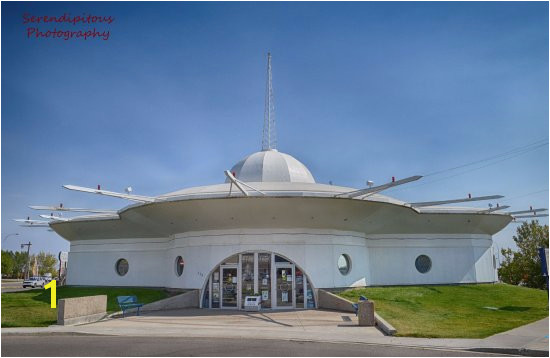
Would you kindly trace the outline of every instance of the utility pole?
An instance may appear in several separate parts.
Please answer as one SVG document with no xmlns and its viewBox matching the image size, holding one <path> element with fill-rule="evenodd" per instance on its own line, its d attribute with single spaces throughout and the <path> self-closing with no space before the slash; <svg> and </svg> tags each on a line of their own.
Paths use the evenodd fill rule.
<svg viewBox="0 0 550 358">
<path fill-rule="evenodd" d="M 30 248 L 32 244 L 30 241 L 29 242 L 25 244 L 21 244 L 21 249 L 23 249 L 25 245 L 26 247 L 27 245 L 27 263 L 25 273 L 25 279 L 26 281 L 29 277 L 28 274 L 29 274 L 30 256 Z"/>
</svg>

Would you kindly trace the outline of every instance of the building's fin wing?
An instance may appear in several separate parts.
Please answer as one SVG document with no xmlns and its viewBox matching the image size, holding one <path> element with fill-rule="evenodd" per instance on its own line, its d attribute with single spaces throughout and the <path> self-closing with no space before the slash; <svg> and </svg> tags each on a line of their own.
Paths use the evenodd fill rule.
<svg viewBox="0 0 550 358">
<path fill-rule="evenodd" d="M 497 199 L 503 198 L 505 196 L 499 195 L 484 196 L 478 197 L 472 197 L 470 194 L 467 198 L 459 199 L 455 199 L 439 201 L 422 202 L 410 203 L 409 204 L 413 207 L 435 206 L 454 203 L 458 203 L 475 201 L 479 201 Z"/>
<path fill-rule="evenodd" d="M 46 224 L 49 222 L 47 221 L 41 220 L 37 220 L 26 218 L 28 219 L 12 219 L 15 221 L 21 223 L 26 223 L 31 224 L 29 223 L 40 224 Z"/>
<path fill-rule="evenodd" d="M 12 219 L 15 221 L 21 224 L 20 225 L 20 226 L 33 227 L 49 227 L 49 223 L 48 221 L 40 220 L 35 220 L 29 218 L 29 217 L 26 219 Z"/>
<path fill-rule="evenodd" d="M 514 218 L 530 218 L 543 217 L 547 217 L 550 215 L 546 214 L 539 214 L 533 213 L 535 214 L 527 215 L 522 215 L 514 216 Z"/>
<path fill-rule="evenodd" d="M 511 206 L 499 206 L 497 203 L 497 206 L 489 209 L 480 211 L 479 213 L 490 213 L 506 209 L 510 207 Z"/>
<path fill-rule="evenodd" d="M 138 202 L 147 203 L 156 202 L 154 201 L 161 200 L 156 198 L 152 197 L 143 196 L 130 194 L 126 194 L 102 190 L 98 185 L 98 189 L 89 188 L 72 185 L 63 185 L 63 187 L 67 189 L 72 190 L 102 195 L 120 198 Z"/>
<path fill-rule="evenodd" d="M 69 220 L 69 218 L 59 217 L 61 216 L 48 215 L 40 214 L 42 215 L 38 215 L 42 218 L 48 219 L 50 220 L 67 221 Z"/>
<path fill-rule="evenodd" d="M 540 208 L 536 209 L 530 208 L 529 210 L 525 210 L 510 212 L 508 213 L 511 215 L 521 214 L 530 213 L 545 212 L 549 210 L 545 208 Z"/>
<path fill-rule="evenodd" d="M 23 223 L 25 224 L 21 224 L 18 226 L 27 227 L 49 227 L 49 224 L 45 223 Z"/>
<path fill-rule="evenodd" d="M 398 180 L 396 180 L 393 177 L 391 182 L 381 185 L 373 187 L 358 190 L 354 191 L 346 192 L 335 195 L 335 197 L 341 197 L 352 198 L 360 196 L 364 196 L 366 197 L 387 189 L 414 181 L 418 180 L 423 177 L 419 175 L 415 175 L 417 176 L 413 176 Z"/>
<path fill-rule="evenodd" d="M 31 209 L 38 210 L 59 211 L 76 212 L 101 213 L 99 214 L 116 214 L 117 212 L 116 210 L 102 209 L 97 209 L 75 208 L 66 208 L 62 206 L 29 206 Z"/>
<path fill-rule="evenodd" d="M 245 182 L 238 180 L 240 179 L 235 178 L 236 181 L 240 184 L 247 187 L 252 190 L 256 192 L 260 193 L 260 194 L 265 196 L 266 194 L 266 193 L 259 190 L 250 185 Z"/>
<path fill-rule="evenodd" d="M 244 196 L 248 197 L 250 195 L 249 194 L 246 189 L 242 186 L 242 182 L 236 179 L 234 175 L 228 170 L 225 170 L 224 173 L 226 176 L 231 182 L 233 184 L 242 192 Z"/>
</svg>

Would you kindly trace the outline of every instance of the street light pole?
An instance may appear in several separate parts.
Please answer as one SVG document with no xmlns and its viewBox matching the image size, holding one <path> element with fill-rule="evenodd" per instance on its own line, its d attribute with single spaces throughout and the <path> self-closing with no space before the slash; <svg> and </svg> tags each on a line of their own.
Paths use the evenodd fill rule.
<svg viewBox="0 0 550 358">
<path fill-rule="evenodd" d="M 21 244 L 21 248 L 22 250 L 24 246 L 27 246 L 27 262 L 25 274 L 25 279 L 26 281 L 29 277 L 28 276 L 29 272 L 30 258 L 30 247 L 32 244 L 30 241 L 26 244 Z"/>
<path fill-rule="evenodd" d="M 18 233 L 11 233 L 6 235 L 5 235 L 3 239 L 2 238 L 2 243 L 10 236 L 14 236 L 14 235 L 16 236 L 20 234 Z"/>
</svg>

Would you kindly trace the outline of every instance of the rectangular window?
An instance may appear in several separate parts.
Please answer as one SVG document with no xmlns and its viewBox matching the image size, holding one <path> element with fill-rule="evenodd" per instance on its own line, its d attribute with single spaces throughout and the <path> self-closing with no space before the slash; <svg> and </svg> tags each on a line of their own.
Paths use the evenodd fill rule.
<svg viewBox="0 0 550 358">
<path fill-rule="evenodd" d="M 315 303 L 313 290 L 309 282 L 309 280 L 307 280 L 307 285 L 306 296 L 307 304 L 306 308 L 315 308 Z"/>
<path fill-rule="evenodd" d="M 296 274 L 295 272 L 296 278 L 295 286 L 296 290 L 296 307 L 299 308 L 304 308 L 304 279 L 302 271 L 300 269 L 296 269 Z"/>
<path fill-rule="evenodd" d="M 220 308 L 220 279 L 219 274 L 220 274 L 218 270 L 216 270 L 212 275 L 212 307 L 210 308 Z"/>
<path fill-rule="evenodd" d="M 271 254 L 267 253 L 258 253 L 258 283 L 259 293 L 262 297 L 261 304 L 263 308 L 271 308 L 271 279 L 270 275 L 271 271 Z"/>
<path fill-rule="evenodd" d="M 242 282 L 241 291 L 242 289 L 241 300 L 242 302 L 241 307 L 244 307 L 244 304 L 246 296 L 251 296 L 255 295 L 254 288 L 254 253 L 245 253 L 247 254 L 242 254 L 241 259 L 242 266 L 241 273 L 241 284 Z"/>
<path fill-rule="evenodd" d="M 205 290 L 203 297 L 202 307 L 205 308 L 210 308 L 209 300 L 210 294 L 210 287 L 211 283 L 210 280 L 209 280 L 206 285 Z"/>
</svg>

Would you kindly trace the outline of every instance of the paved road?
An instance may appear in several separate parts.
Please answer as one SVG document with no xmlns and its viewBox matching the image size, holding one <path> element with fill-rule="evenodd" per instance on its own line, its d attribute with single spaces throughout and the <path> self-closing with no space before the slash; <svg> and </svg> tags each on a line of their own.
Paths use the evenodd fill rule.
<svg viewBox="0 0 550 358">
<path fill-rule="evenodd" d="M 94 336 L 72 335 L 38 335 L 20 336 L 2 336 L 1 343 L 1 356 L 8 356 L 486 356 L 496 355 L 461 351 L 413 348 L 366 344 L 323 343 L 315 342 L 304 342 L 280 340 L 259 340 L 216 338 L 176 338 L 142 337 Z"/>
<path fill-rule="evenodd" d="M 23 280 L 2 280 L 1 285 L 1 292 L 13 292 L 26 291 L 31 289 L 33 288 L 23 288 L 22 286 Z"/>
<path fill-rule="evenodd" d="M 10 286 L 8 287 L 2 286 L 1 291 L 2 292 L 6 293 L 11 292 L 15 292 L 28 291 L 34 289 L 43 289 L 40 287 L 36 288 L 32 288 L 26 287 L 28 288 L 24 288 L 21 286 Z"/>
<path fill-rule="evenodd" d="M 32 288 L 24 288 L 21 286 L 17 287 L 3 287 L 1 288 L 1 292 L 9 293 L 10 292 L 15 292 L 28 291 L 34 289 Z M 42 288 L 38 288 L 36 289 L 40 289 Z"/>
</svg>

